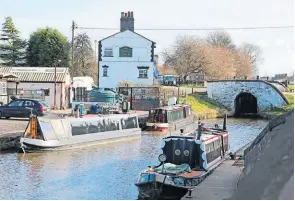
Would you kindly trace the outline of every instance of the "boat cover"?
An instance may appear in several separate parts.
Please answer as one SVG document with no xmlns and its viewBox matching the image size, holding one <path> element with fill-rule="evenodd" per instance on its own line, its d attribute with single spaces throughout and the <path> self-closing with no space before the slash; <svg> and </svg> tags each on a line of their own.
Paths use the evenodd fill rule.
<svg viewBox="0 0 295 201">
<path fill-rule="evenodd" d="M 192 171 L 189 165 L 185 163 L 180 165 L 176 165 L 171 163 L 165 163 L 164 166 L 164 172 L 167 173 L 175 174 L 188 173 L 192 172 Z M 155 171 L 162 171 L 163 169 L 163 165 L 160 166 L 156 168 L 155 167 Z"/>
</svg>

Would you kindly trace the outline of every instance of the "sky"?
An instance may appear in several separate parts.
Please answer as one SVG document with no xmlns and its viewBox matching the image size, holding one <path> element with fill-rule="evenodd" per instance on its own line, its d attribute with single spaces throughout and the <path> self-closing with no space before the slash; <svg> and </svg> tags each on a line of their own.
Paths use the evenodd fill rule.
<svg viewBox="0 0 295 201">
<path fill-rule="evenodd" d="M 172 46 L 177 36 L 184 35 L 193 35 L 201 37 L 206 37 L 210 31 L 136 31 L 136 28 L 205 28 L 244 27 L 287 26 L 294 25 L 294 0 L 181 0 L 106 0 L 14 0 L 1 0 L 0 9 L 0 23 L 4 23 L 4 18 L 8 16 L 12 17 L 15 24 L 21 33 L 21 37 L 28 39 L 31 33 L 35 31 L 39 28 L 50 27 L 58 29 L 71 40 L 71 24 L 73 19 L 79 27 L 93 27 L 116 28 L 120 29 L 120 12 L 133 11 L 135 20 L 135 31 L 156 42 L 156 48 L 155 53 L 161 57 L 163 50 Z M 293 74 L 294 70 L 294 28 L 287 29 L 242 30 L 231 30 L 227 31 L 231 36 L 235 44 L 239 45 L 246 42 L 258 45 L 262 50 L 263 63 L 259 64 L 259 72 L 260 76 L 273 76 L 274 74 L 283 73 Z M 90 37 L 94 45 L 95 40 L 100 40 L 116 32 L 116 30 L 76 30 L 76 34 L 86 32 Z"/>
</svg>

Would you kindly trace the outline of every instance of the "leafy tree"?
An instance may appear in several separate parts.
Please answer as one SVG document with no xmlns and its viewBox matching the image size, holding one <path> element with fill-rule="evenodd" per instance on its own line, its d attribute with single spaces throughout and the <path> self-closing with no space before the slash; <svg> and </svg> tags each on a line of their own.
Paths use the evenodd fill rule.
<svg viewBox="0 0 295 201">
<path fill-rule="evenodd" d="M 26 41 L 21 39 L 19 35 L 20 32 L 17 30 L 13 22 L 11 17 L 7 17 L 6 16 L 5 21 L 2 25 L 2 32 L 0 40 L 2 41 L 2 44 L 0 44 L 0 59 L 2 60 L 2 64 L 16 66 L 24 63 L 25 53 Z"/>
<path fill-rule="evenodd" d="M 70 58 L 69 55 L 69 43 L 66 37 L 56 29 L 48 28 L 43 29 L 38 29 L 36 32 L 32 33 L 28 42 L 27 53 L 27 59 L 28 65 L 33 66 L 38 66 L 51 67 L 57 65 L 57 61 L 61 59 L 60 66 L 68 66 Z"/>
<path fill-rule="evenodd" d="M 89 36 L 85 33 L 81 33 L 83 34 L 78 34 L 74 39 L 74 59 L 73 76 L 90 76 L 95 80 L 97 80 L 98 74 L 98 66 L 95 60 L 95 56 L 94 53 Z"/>
</svg>

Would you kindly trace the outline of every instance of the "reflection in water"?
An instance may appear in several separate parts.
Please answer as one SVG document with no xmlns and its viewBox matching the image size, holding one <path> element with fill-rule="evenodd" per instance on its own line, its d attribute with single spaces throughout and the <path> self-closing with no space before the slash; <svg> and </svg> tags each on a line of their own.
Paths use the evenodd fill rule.
<svg viewBox="0 0 295 201">
<path fill-rule="evenodd" d="M 55 152 L 26 154 L 6 153 L 0 154 L 0 176 L 1 180 L 0 185 L 0 199 L 137 199 L 137 190 L 134 183 L 139 173 L 149 165 L 154 165 L 158 164 L 157 158 L 159 153 L 161 153 L 161 138 L 171 134 L 157 134 L 149 135 L 145 133 L 141 139 L 137 139 L 103 144 L 64 151 Z M 255 138 L 268 122 L 262 120 L 236 119 L 228 119 L 228 129 L 230 132 L 230 138 L 231 150 L 235 151 Z M 205 121 L 211 124 L 222 124 L 223 119 Z"/>
</svg>

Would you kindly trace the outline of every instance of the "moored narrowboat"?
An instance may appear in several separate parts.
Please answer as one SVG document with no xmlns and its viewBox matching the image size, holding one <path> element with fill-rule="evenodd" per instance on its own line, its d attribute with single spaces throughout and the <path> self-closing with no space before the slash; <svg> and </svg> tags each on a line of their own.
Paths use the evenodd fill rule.
<svg viewBox="0 0 295 201">
<path fill-rule="evenodd" d="M 181 199 L 188 191 L 194 188 L 218 165 L 222 162 L 227 154 L 229 144 L 228 141 L 228 132 L 226 129 L 208 128 L 204 131 L 199 124 L 198 133 L 194 136 L 171 136 L 164 138 L 162 147 L 163 153 L 159 155 L 160 164 L 156 166 L 150 167 L 142 172 L 135 184 L 138 188 L 138 199 Z"/>
<path fill-rule="evenodd" d="M 145 130 L 150 131 L 173 131 L 178 130 L 185 127 L 186 126 L 194 123 L 194 116 L 190 105 L 173 105 L 169 106 L 166 106 L 158 108 L 154 108 L 149 111 L 148 121 L 147 121 Z"/>
<path fill-rule="evenodd" d="M 134 138 L 141 137 L 141 130 L 139 127 L 137 115 L 129 114 L 120 114 L 118 115 L 86 115 L 82 118 L 67 117 L 61 118 L 51 117 L 47 116 L 43 117 L 31 117 L 31 118 L 24 134 L 20 139 L 21 149 L 25 152 L 35 152 L 48 151 L 61 150 L 90 145 L 109 140 L 114 140 L 126 138 Z"/>
</svg>

